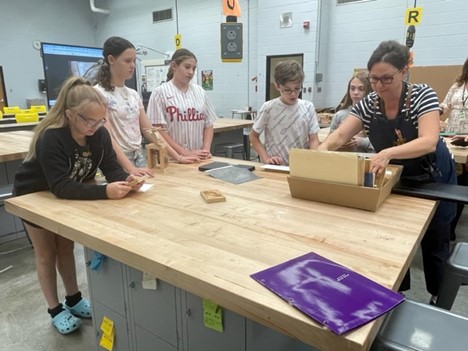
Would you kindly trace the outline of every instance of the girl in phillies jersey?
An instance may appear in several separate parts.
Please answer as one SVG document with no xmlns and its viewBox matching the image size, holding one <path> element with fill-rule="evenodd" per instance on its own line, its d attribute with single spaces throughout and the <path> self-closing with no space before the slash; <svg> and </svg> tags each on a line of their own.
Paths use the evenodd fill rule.
<svg viewBox="0 0 468 351">
<path fill-rule="evenodd" d="M 211 158 L 210 150 L 213 137 L 213 123 L 216 118 L 216 113 L 204 90 L 200 86 L 190 83 L 196 71 L 197 60 L 194 54 L 186 49 L 178 49 L 172 57 L 166 83 L 156 88 L 151 95 L 148 106 L 148 115 L 153 125 L 165 128 L 161 133 L 166 142 L 180 154 L 186 156 L 195 156 L 201 159 Z"/>
<path fill-rule="evenodd" d="M 142 101 L 137 91 L 125 86 L 125 81 L 133 76 L 135 68 L 136 51 L 132 43 L 122 37 L 111 37 L 105 41 L 103 49 L 103 61 L 100 67 L 96 80 L 98 84 L 94 87 L 106 98 L 108 105 L 109 122 L 106 126 L 112 136 L 119 163 L 130 173 L 141 176 L 147 174 L 152 176 L 152 171 L 146 168 L 146 159 L 142 147 L 142 135 L 151 142 L 158 143 L 151 130 L 152 126 L 145 112 Z M 171 157 L 181 163 L 191 163 L 200 161 L 195 157 L 185 157 L 168 146 L 167 151 Z"/>
</svg>

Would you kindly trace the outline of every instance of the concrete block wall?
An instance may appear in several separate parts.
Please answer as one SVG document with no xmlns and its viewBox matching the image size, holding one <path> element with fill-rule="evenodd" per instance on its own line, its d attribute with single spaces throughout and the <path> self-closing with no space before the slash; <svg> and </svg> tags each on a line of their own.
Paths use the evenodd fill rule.
<svg viewBox="0 0 468 351">
<path fill-rule="evenodd" d="M 31 46 L 33 40 L 100 47 L 108 36 L 121 35 L 136 44 L 141 44 L 172 54 L 175 48 L 174 36 L 178 31 L 182 36 L 182 45 L 197 54 L 199 70 L 213 70 L 214 88 L 208 93 L 219 115 L 230 116 L 231 109 L 239 109 L 249 105 L 258 109 L 265 100 L 266 78 L 266 56 L 304 53 L 305 86 L 313 88 L 311 93 L 302 94 L 304 99 L 312 100 L 318 108 L 336 106 L 345 92 L 347 82 L 355 67 L 365 67 L 370 54 L 382 40 L 394 39 L 404 43 L 406 30 L 404 23 L 405 9 L 414 5 L 414 0 L 365 0 L 338 6 L 335 0 L 238 0 L 242 10 L 243 36 L 243 59 L 241 63 L 222 63 L 220 56 L 220 23 L 224 22 L 221 0 L 177 0 L 177 20 L 152 23 L 152 12 L 172 7 L 175 15 L 175 0 L 96 0 L 96 6 L 112 10 L 110 15 L 91 13 L 88 1 L 41 0 L 39 8 L 34 0 L 2 1 L 0 8 L 0 22 L 3 26 L 0 42 L 0 64 L 3 68 L 9 103 L 23 105 L 27 98 L 42 97 L 37 88 L 37 80 L 43 78 L 42 61 L 38 51 Z M 416 65 L 461 65 L 468 55 L 468 28 L 465 23 L 468 16 L 468 2 L 464 0 L 423 0 L 416 3 L 423 8 L 422 23 L 417 27 L 414 51 Z M 279 22 L 280 14 L 292 12 L 292 27 L 280 28 Z M 160 59 L 164 56 L 148 50 L 148 55 L 138 59 Z M 314 80 L 317 72 L 323 74 L 323 81 L 318 83 Z M 310 29 L 305 31 L 302 26 L 304 21 L 310 21 Z M 31 16 L 41 19 L 31 21 Z"/>
</svg>

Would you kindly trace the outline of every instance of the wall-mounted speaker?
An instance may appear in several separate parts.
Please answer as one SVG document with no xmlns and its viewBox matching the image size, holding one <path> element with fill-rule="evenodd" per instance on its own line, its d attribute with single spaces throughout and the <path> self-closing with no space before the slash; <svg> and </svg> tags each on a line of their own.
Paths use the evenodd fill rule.
<svg viewBox="0 0 468 351">
<path fill-rule="evenodd" d="M 223 62 L 241 62 L 243 57 L 242 23 L 228 22 L 230 23 L 221 23 L 221 57 Z"/>
</svg>

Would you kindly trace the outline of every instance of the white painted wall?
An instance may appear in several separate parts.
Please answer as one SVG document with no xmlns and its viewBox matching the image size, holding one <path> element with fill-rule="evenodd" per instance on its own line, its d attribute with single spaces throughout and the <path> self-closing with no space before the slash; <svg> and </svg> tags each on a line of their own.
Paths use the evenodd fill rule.
<svg viewBox="0 0 468 351">
<path fill-rule="evenodd" d="M 367 67 L 367 62 L 372 52 L 382 40 L 396 40 L 405 44 L 406 33 L 404 19 L 406 7 L 414 7 L 414 0 L 377 0 L 337 6 L 335 1 L 326 1 L 329 5 L 329 15 L 328 20 L 329 26 L 328 68 L 325 80 L 326 88 L 326 98 L 323 106 L 336 106 L 345 92 L 348 80 L 352 75 L 354 68 Z M 423 8 L 422 22 L 416 29 L 416 40 L 412 49 L 415 55 L 415 65 L 420 66 L 443 65 L 461 65 L 468 56 L 468 0 L 419 0 L 416 5 Z M 451 81 L 456 77 L 450 77 Z"/>
<path fill-rule="evenodd" d="M 240 0 L 244 33 L 244 60 L 240 63 L 222 63 L 220 56 L 220 24 L 226 20 L 221 12 L 222 0 L 178 0 L 178 20 L 183 46 L 197 54 L 199 70 L 214 70 L 214 90 L 208 93 L 219 115 L 230 116 L 230 111 L 250 105 L 258 109 L 265 100 L 266 56 L 303 53 L 306 78 L 304 86 L 313 88 L 313 92 L 304 94 L 302 98 L 314 101 L 317 108 L 336 106 L 345 92 L 347 82 L 355 67 L 365 67 L 370 54 L 382 40 L 395 39 L 403 43 L 405 39 L 404 15 L 406 7 L 412 7 L 415 0 L 377 0 L 337 6 L 335 0 Z M 152 12 L 176 6 L 174 0 L 96 0 L 96 6 L 112 10 L 109 16 L 91 13 L 88 0 L 40 0 L 10 0 L 0 2 L 0 21 L 2 28 L 0 39 L 0 63 L 4 71 L 10 105 L 25 105 L 26 98 L 38 97 L 37 80 L 43 77 L 42 60 L 31 44 L 34 39 L 79 45 L 100 46 L 109 36 L 118 35 L 164 52 L 174 52 L 174 39 L 177 29 L 176 20 L 152 24 Z M 468 0 L 419 0 L 416 5 L 424 7 L 422 23 L 417 29 L 414 49 L 416 65 L 461 65 L 468 55 Z M 291 28 L 279 28 L 279 17 L 282 12 L 293 12 L 293 24 Z M 161 59 L 161 55 L 149 51 L 142 59 Z M 302 28 L 302 21 L 311 21 L 310 31 Z M 315 83 L 316 72 L 323 74 L 324 81 Z M 251 82 L 256 75 L 259 82 Z"/>
<path fill-rule="evenodd" d="M 256 72 L 250 66 L 257 61 L 249 49 L 256 40 L 250 32 L 251 9 L 255 13 L 254 1 L 240 1 L 243 16 L 237 21 L 243 23 L 243 60 L 239 63 L 225 63 L 221 62 L 220 43 L 220 23 L 225 22 L 225 18 L 222 14 L 221 1 L 202 1 L 178 0 L 178 31 L 182 36 L 182 46 L 194 52 L 198 60 L 198 81 L 201 82 L 201 70 L 213 70 L 214 83 L 213 90 L 206 93 L 214 105 L 218 114 L 224 116 L 231 116 L 231 110 L 242 108 L 251 104 L 251 91 L 255 88 L 250 79 Z M 152 24 L 152 12 L 172 8 L 174 16 L 176 16 L 175 2 L 167 0 L 154 1 L 148 0 L 129 1 L 125 0 L 113 0 L 109 2 L 111 12 L 110 16 L 96 15 L 97 30 L 96 37 L 99 46 L 110 36 L 117 35 L 124 37 L 135 44 L 139 43 L 161 51 L 173 53 L 175 49 L 174 37 L 177 32 L 177 20 L 156 23 Z M 148 50 L 148 55 L 140 58 L 146 60 L 152 58 L 162 58 L 160 54 Z"/>
<path fill-rule="evenodd" d="M 74 1 L 52 0 L 37 1 L 29 0 L 1 0 L 0 7 L 0 21 L 2 29 L 0 35 L 0 64 L 3 68 L 7 98 L 10 106 L 17 105 L 26 109 L 26 98 L 46 98 L 38 89 L 38 79 L 44 79 L 42 63 L 39 51 L 34 49 L 32 45 L 32 40 L 39 40 L 43 42 L 61 43 L 90 46 L 95 45 L 93 24 L 89 5 L 89 1 Z"/>
<path fill-rule="evenodd" d="M 258 31 L 257 74 L 259 81 L 255 107 L 259 108 L 265 100 L 266 78 L 266 57 L 271 55 L 304 54 L 304 68 L 305 76 L 304 87 L 309 87 L 313 88 L 315 79 L 316 64 L 317 14 L 318 0 L 258 0 L 258 14 L 257 29 Z M 288 28 L 280 28 L 280 17 L 282 13 L 288 13 L 292 12 L 292 26 Z M 303 29 L 303 21 L 310 21 L 311 26 L 309 30 Z M 312 93 L 303 93 L 302 99 L 312 100 Z"/>
</svg>

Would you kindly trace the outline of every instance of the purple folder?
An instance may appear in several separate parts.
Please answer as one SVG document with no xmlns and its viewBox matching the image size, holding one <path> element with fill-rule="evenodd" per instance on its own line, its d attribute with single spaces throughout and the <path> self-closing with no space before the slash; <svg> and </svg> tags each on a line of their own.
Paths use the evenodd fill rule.
<svg viewBox="0 0 468 351">
<path fill-rule="evenodd" d="M 340 335 L 371 321 L 395 307 L 404 300 L 404 296 L 387 288 L 349 269 L 312 252 L 251 275 L 251 277 L 321 324 Z"/>
</svg>

